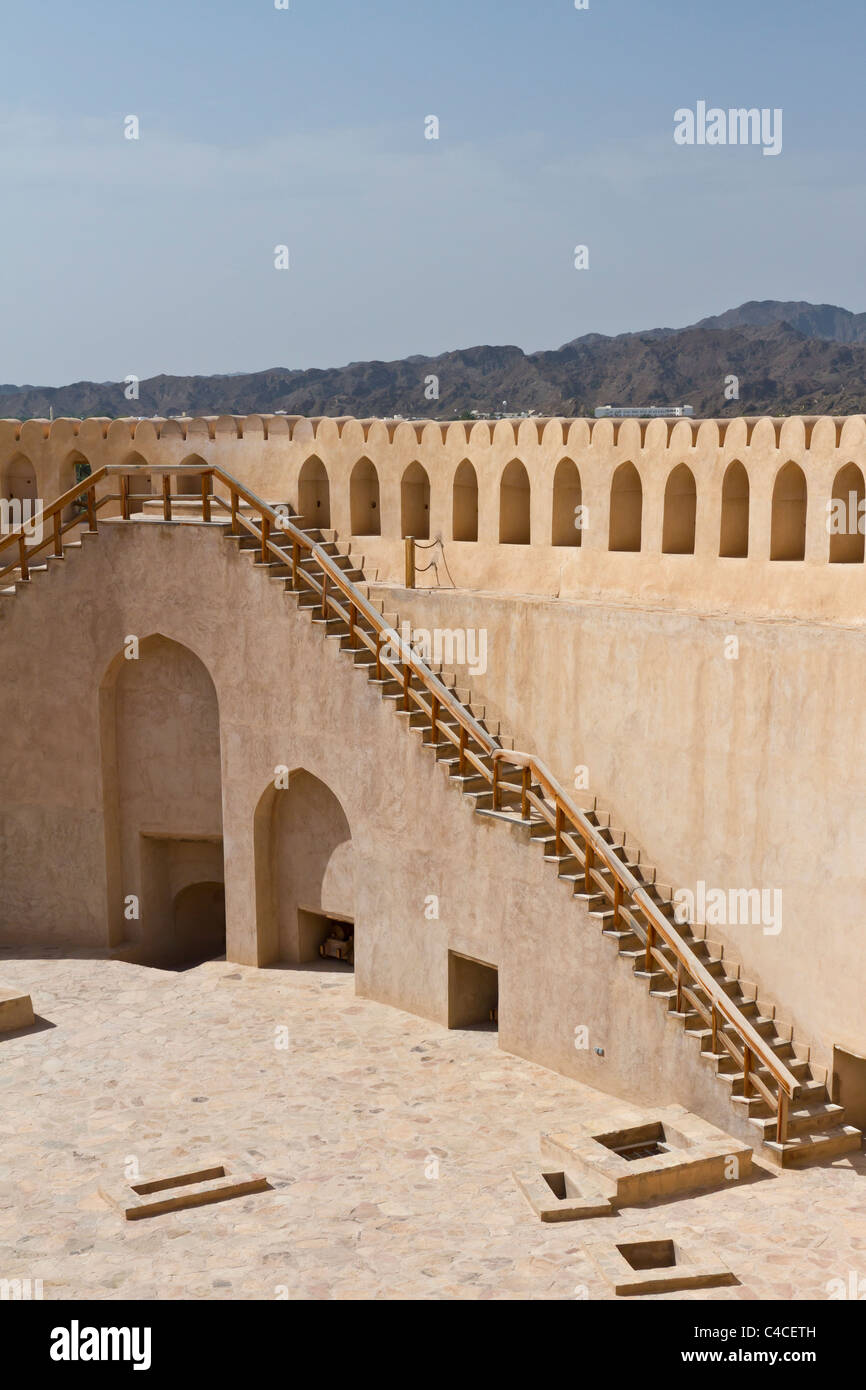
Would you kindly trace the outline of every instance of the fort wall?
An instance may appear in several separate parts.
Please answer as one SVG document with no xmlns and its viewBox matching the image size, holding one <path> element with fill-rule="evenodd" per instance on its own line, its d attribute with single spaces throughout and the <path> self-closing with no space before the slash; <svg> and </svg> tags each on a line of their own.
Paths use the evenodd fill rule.
<svg viewBox="0 0 866 1390">
<path fill-rule="evenodd" d="M 349 827 L 357 992 L 447 1025 L 449 951 L 487 962 L 499 971 L 499 1028 L 502 1047 L 614 1093 L 659 1104 L 675 1100 L 730 1129 L 736 1126 L 724 1087 L 710 1079 L 697 1047 L 632 980 L 630 967 L 528 841 L 503 824 L 477 817 L 417 737 L 408 736 L 395 712 L 295 605 L 295 601 L 224 539 L 218 528 L 111 524 L 109 520 L 86 546 L 0 608 L 0 719 L 4 728 L 4 795 L 0 812 L 0 941 L 34 950 L 50 945 L 136 959 L 159 904 L 147 887 L 160 876 L 143 851 L 143 877 L 111 881 L 103 805 L 111 780 L 104 735 L 105 682 L 115 681 L 128 636 L 138 634 L 142 664 L 163 652 L 157 677 L 133 681 L 151 700 L 133 709 L 136 746 L 179 750 L 175 800 L 127 783 L 125 802 L 142 844 L 207 840 L 222 826 L 228 960 L 265 966 L 298 959 L 290 939 L 274 936 L 261 904 L 265 878 L 281 869 L 261 858 L 260 814 L 264 799 L 291 794 L 275 790 L 275 772 L 282 766 L 300 779 L 315 778 L 338 803 Z M 142 913 L 117 940 L 114 894 L 142 893 Z M 189 789 L 190 763 L 181 753 L 205 719 L 205 775 Z M 218 712 L 222 805 L 213 804 L 214 709 Z M 62 697 L 70 719 L 58 719 L 59 689 L 40 677 L 47 661 L 63 675 Z M 144 759 L 141 781 L 171 776 L 167 758 L 154 769 Z M 184 863 L 174 857 L 171 889 L 184 892 Z M 346 911 L 347 866 L 334 860 Z M 187 824 L 176 818 L 175 804 L 189 808 Z M 425 911 L 431 895 L 438 901 L 435 917 Z M 214 687 L 212 707 L 200 666 Z M 261 1046 L 273 1047 L 273 1035 L 263 1032 Z M 578 1029 L 592 1045 L 575 1046 Z"/>
<path fill-rule="evenodd" d="M 403 535 L 414 534 L 430 551 L 419 551 L 419 585 L 571 597 L 597 597 L 774 618 L 784 616 L 857 624 L 862 620 L 864 595 L 863 532 L 835 537 L 828 528 L 828 506 L 865 499 L 866 417 L 708 420 L 529 420 L 446 424 L 247 416 L 178 420 L 0 421 L 0 490 L 5 496 L 29 464 L 39 497 L 52 498 L 72 484 L 76 464 L 172 465 L 200 460 L 221 465 L 269 501 L 284 501 L 337 532 L 383 581 L 399 582 L 403 574 Z"/>
<path fill-rule="evenodd" d="M 858 755 L 864 744 L 864 574 L 862 534 L 832 536 L 827 527 L 828 503 L 862 499 L 866 446 L 865 417 L 712 421 L 511 421 L 441 424 L 252 416 L 160 421 L 0 421 L 0 480 L 37 476 L 37 496 L 53 497 L 70 484 L 75 463 L 148 465 L 199 461 L 221 465 L 269 500 L 290 502 L 310 524 L 327 524 L 361 556 L 389 609 L 424 627 L 485 629 L 488 668 L 466 682 L 499 713 L 518 745 L 543 757 L 569 787 L 577 766 L 587 767 L 590 787 L 673 887 L 780 888 L 784 926 L 777 936 L 753 925 L 722 924 L 712 934 L 732 944 L 750 977 L 784 1003 L 826 1059 L 834 1042 L 864 1054 L 862 946 L 866 793 Z M 403 591 L 403 534 L 424 535 L 419 556 L 418 590 Z M 74 928 L 90 941 L 98 913 L 89 879 Z M 33 633 L 30 668 L 49 689 L 46 634 Z M 34 871 L 54 810 L 19 850 Z M 112 611 L 115 581 L 101 560 L 104 587 L 93 591 L 94 612 Z M 395 1002 L 436 1015 L 405 979 L 393 991 Z M 142 570 L 137 581 L 154 594 L 149 630 L 162 632 L 155 575 Z M 65 930 L 66 909 L 60 900 L 31 930 Z M 206 619 L 191 572 L 186 585 L 195 625 Z M 579 505 L 589 514 L 584 530 L 570 524 Z M 61 615 L 70 601 L 61 586 L 55 594 Z M 247 610 L 233 615 L 239 627 L 253 621 Z"/>
</svg>

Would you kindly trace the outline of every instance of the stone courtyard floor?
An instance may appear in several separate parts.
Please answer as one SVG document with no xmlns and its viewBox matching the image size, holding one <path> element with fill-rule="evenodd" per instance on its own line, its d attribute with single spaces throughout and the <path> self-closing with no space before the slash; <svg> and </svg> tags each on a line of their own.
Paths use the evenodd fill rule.
<svg viewBox="0 0 866 1390">
<path fill-rule="evenodd" d="M 354 979 L 340 970 L 252 969 L 215 961 L 179 975 L 107 960 L 24 958 L 0 951 L 0 981 L 30 991 L 36 1013 L 48 1026 L 0 1039 L 0 1279 L 42 1279 L 45 1298 L 220 1299 L 605 1299 L 614 1296 L 581 1249 L 588 1240 L 623 1240 L 640 1233 L 710 1246 L 741 1280 L 735 1287 L 655 1297 L 712 1300 L 828 1298 L 830 1280 L 866 1280 L 866 1159 L 859 1153 L 801 1173 L 756 1167 L 753 1179 L 741 1185 L 588 1221 L 547 1225 L 538 1222 L 510 1176 L 512 1167 L 539 1166 L 538 1133 L 604 1114 L 611 1101 L 601 1093 L 498 1050 L 493 1033 L 452 1031 L 354 995 Z M 223 1161 L 230 1173 L 264 1173 L 274 1190 L 216 1205 L 127 1223 L 121 1209 L 135 1163 L 142 1180 L 206 1166 Z"/>
</svg>

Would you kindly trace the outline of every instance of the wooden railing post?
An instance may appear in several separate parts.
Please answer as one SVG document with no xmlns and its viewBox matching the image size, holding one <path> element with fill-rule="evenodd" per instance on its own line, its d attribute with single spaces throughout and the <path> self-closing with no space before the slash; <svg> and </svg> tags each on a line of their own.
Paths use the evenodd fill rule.
<svg viewBox="0 0 866 1390">
<path fill-rule="evenodd" d="M 620 912 L 622 901 L 622 884 L 619 878 L 615 876 L 614 880 L 613 929 L 618 931 L 620 923 Z"/>
<path fill-rule="evenodd" d="M 715 1004 L 713 1004 L 711 1014 L 711 1050 L 714 1056 L 718 1054 L 718 1044 L 717 1040 L 718 1030 L 718 1016 Z"/>
<path fill-rule="evenodd" d="M 587 837 L 585 844 L 584 889 L 585 894 L 590 894 L 592 890 L 592 882 L 591 877 L 594 861 L 594 850 L 592 845 Z"/>
<path fill-rule="evenodd" d="M 354 640 L 357 620 L 356 607 L 353 601 L 349 602 L 349 618 L 348 623 L 349 631 L 350 645 Z"/>
<path fill-rule="evenodd" d="M 129 475 L 121 474 L 121 512 L 123 519 L 127 520 L 130 518 L 129 501 Z"/>
<path fill-rule="evenodd" d="M 327 607 L 327 599 L 328 577 L 327 571 L 323 570 L 321 601 L 321 616 L 326 621 L 328 612 Z"/>
<path fill-rule="evenodd" d="M 86 496 L 87 500 L 88 530 L 91 532 L 97 532 L 97 523 L 95 499 L 95 487 L 90 487 L 87 491 Z"/>
<path fill-rule="evenodd" d="M 212 472 L 202 472 L 201 479 L 201 493 L 203 520 L 210 523 L 211 517 L 210 493 L 212 489 L 213 476 Z"/>
<path fill-rule="evenodd" d="M 382 666 L 381 662 L 382 642 L 382 635 L 381 631 L 377 630 L 376 637 L 376 680 L 379 681 L 382 679 Z"/>
<path fill-rule="evenodd" d="M 652 954 L 654 945 L 655 935 L 653 923 L 650 921 L 647 926 L 647 931 L 645 947 L 644 969 L 645 973 L 650 973 L 652 968 Z"/>
<path fill-rule="evenodd" d="M 438 741 L 439 699 L 434 693 L 431 698 L 431 742 L 435 745 Z"/>
<path fill-rule="evenodd" d="M 787 1138 L 788 1110 L 788 1098 L 786 1093 L 781 1085 L 779 1085 L 778 1092 L 777 1124 L 776 1129 L 776 1139 L 777 1143 L 785 1143 Z"/>
<path fill-rule="evenodd" d="M 466 732 L 465 728 L 461 723 L 459 734 L 459 748 L 458 769 L 461 776 L 465 775 L 465 771 L 466 761 L 465 757 L 466 745 Z M 495 777 L 496 762 L 494 760 L 494 779 Z"/>
<path fill-rule="evenodd" d="M 408 662 L 404 661 L 403 668 L 403 710 L 408 711 L 410 707 L 410 700 L 409 695 L 411 675 L 411 667 Z"/>
<path fill-rule="evenodd" d="M 231 535 L 239 535 L 238 522 L 238 508 L 239 498 L 237 493 L 234 489 L 230 489 L 231 525 Z"/>
<path fill-rule="evenodd" d="M 683 969 L 682 962 L 677 960 L 676 987 L 676 995 L 675 1010 L 678 1014 L 682 1012 L 682 973 Z"/>
<path fill-rule="evenodd" d="M 530 787 L 531 777 L 530 769 L 525 766 L 522 770 L 521 795 L 521 818 L 525 820 L 530 817 L 528 795 Z"/>
<path fill-rule="evenodd" d="M 500 765 L 499 760 L 495 759 L 493 763 L 492 790 L 493 797 L 492 804 L 493 811 L 499 810 L 501 797 L 499 779 L 499 769 Z"/>
<path fill-rule="evenodd" d="M 751 1072 L 752 1061 L 750 1048 L 748 1044 L 744 1044 L 743 1083 L 743 1096 L 748 1099 L 752 1094 Z"/>
<path fill-rule="evenodd" d="M 299 586 L 298 581 L 299 559 L 299 545 L 297 540 L 294 540 L 292 551 L 292 586 L 293 590 L 298 590 Z M 377 679 L 379 673 L 377 664 Z"/>
<path fill-rule="evenodd" d="M 27 556 L 26 539 L 23 533 L 19 538 L 19 563 L 22 580 L 29 580 L 29 568 Z"/>
<path fill-rule="evenodd" d="M 170 475 L 166 473 L 162 477 L 163 519 L 169 522 L 172 518 L 171 489 L 171 480 Z"/>
<path fill-rule="evenodd" d="M 416 573 L 415 566 L 415 541 L 413 537 L 404 537 L 404 563 L 405 585 L 406 589 L 414 589 Z"/>
<path fill-rule="evenodd" d="M 55 511 L 53 518 L 54 546 L 54 553 L 56 557 L 63 557 L 62 529 L 62 521 L 60 511 Z"/>
<path fill-rule="evenodd" d="M 563 813 L 561 806 L 557 800 L 555 808 L 555 854 L 559 856 L 562 852 L 562 835 Z"/>
<path fill-rule="evenodd" d="M 263 515 L 261 517 L 261 545 L 260 556 L 262 565 L 268 563 L 269 557 L 268 545 L 270 534 L 270 524 L 269 519 Z"/>
</svg>

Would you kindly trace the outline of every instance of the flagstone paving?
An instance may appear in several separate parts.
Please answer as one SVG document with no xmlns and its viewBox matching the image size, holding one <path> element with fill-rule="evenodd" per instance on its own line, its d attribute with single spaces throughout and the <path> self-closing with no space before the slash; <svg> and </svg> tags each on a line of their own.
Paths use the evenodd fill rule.
<svg viewBox="0 0 866 1390">
<path fill-rule="evenodd" d="M 801 1173 L 758 1167 L 747 1184 L 582 1222 L 542 1225 L 512 1181 L 511 1169 L 539 1166 L 538 1133 L 602 1117 L 612 1104 L 606 1095 L 500 1051 L 493 1033 L 451 1030 L 354 995 L 354 980 L 343 968 L 255 970 L 215 961 L 179 975 L 113 961 L 45 957 L 28 959 L 0 951 L 0 981 L 30 990 L 37 1016 L 52 1026 L 0 1039 L 0 1279 L 42 1279 L 45 1298 L 310 1299 L 606 1299 L 614 1296 L 582 1249 L 587 1241 L 634 1239 L 644 1233 L 711 1248 L 741 1281 L 733 1287 L 654 1297 L 711 1300 L 827 1298 L 833 1288 L 866 1289 L 866 1159 L 859 1153 Z M 231 1174 L 265 1174 L 274 1190 L 215 1205 L 128 1223 L 121 1212 L 130 1183 L 206 1166 L 223 1161 Z"/>
</svg>

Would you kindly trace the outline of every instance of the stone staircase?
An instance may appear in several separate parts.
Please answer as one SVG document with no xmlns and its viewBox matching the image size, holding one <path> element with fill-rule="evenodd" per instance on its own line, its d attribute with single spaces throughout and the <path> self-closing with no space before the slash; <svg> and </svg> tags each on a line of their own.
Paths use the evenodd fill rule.
<svg viewBox="0 0 866 1390">
<path fill-rule="evenodd" d="M 768 1158 L 780 1166 L 807 1165 L 861 1149 L 861 1131 L 845 1123 L 845 1108 L 831 1101 L 826 1070 L 811 1061 L 809 1045 L 795 1037 L 794 1029 L 771 1000 L 761 997 L 725 944 L 696 934 L 699 929 L 675 921 L 672 887 L 660 881 L 656 869 L 595 797 L 578 804 L 590 822 L 646 891 L 670 925 L 798 1081 L 790 1107 L 786 1140 L 776 1140 L 776 1118 L 761 1095 L 745 1094 L 745 1079 L 727 1050 L 713 1049 L 713 1034 L 696 1011 L 677 1008 L 677 992 L 664 969 L 646 969 L 646 948 L 629 924 L 616 920 L 608 895 L 586 889 L 585 871 L 570 852 L 556 852 L 556 837 L 546 821 L 522 807 L 520 770 L 501 772 L 496 810 L 490 783 L 474 769 L 462 770 L 454 743 L 433 730 L 431 719 L 417 708 L 405 709 L 405 686 L 385 670 L 377 678 L 375 654 L 350 630 L 346 621 L 323 610 L 319 591 L 325 571 L 314 555 L 305 555 L 299 566 L 316 588 L 292 587 L 291 541 L 272 531 L 270 541 L 285 552 L 285 559 L 262 560 L 260 541 L 242 527 L 239 535 L 222 519 L 205 522 L 197 499 L 173 499 L 173 521 L 214 525 L 273 582 L 279 582 L 322 631 L 358 669 L 441 766 L 451 785 L 474 803 L 476 814 L 506 823 L 540 852 L 571 896 L 582 902 L 616 952 L 631 965 L 634 977 L 666 1011 L 667 1019 L 693 1039 L 715 1083 L 727 1089 L 732 1107 L 754 1132 Z M 392 629 L 399 630 L 399 615 L 385 611 L 385 601 L 373 597 L 362 559 L 338 545 L 335 532 L 306 528 L 290 507 L 289 516 L 321 548 Z M 428 661 L 431 670 L 499 748 L 514 749 L 514 740 L 495 713 L 457 681 L 456 674 Z M 30 580 L 19 579 L 0 589 L 0 597 L 11 598 L 52 564 L 66 562 L 65 556 L 52 556 L 30 567 Z M 130 519 L 140 525 L 162 520 L 161 504 L 155 500 Z M 73 554 L 96 541 L 98 533 L 84 529 L 64 547 Z M 360 609 L 355 625 L 373 636 L 375 629 Z M 437 721 L 441 729 L 458 726 L 443 709 Z M 492 755 L 483 754 L 480 762 L 492 769 Z M 255 519 L 255 511 L 241 507 L 239 514 Z M 667 960 L 674 958 L 669 946 L 660 947 Z M 411 675 L 412 687 L 421 689 L 417 675 Z M 722 1019 L 718 1029 L 731 1028 Z"/>
<path fill-rule="evenodd" d="M 640 880 L 671 925 L 798 1080 L 798 1088 L 788 1114 L 788 1137 L 781 1143 L 776 1140 L 776 1120 L 762 1096 L 744 1096 L 744 1077 L 727 1051 L 711 1051 L 712 1033 L 695 1012 L 676 1012 L 676 991 L 665 971 L 644 971 L 645 947 L 628 926 L 613 927 L 614 912 L 604 894 L 584 892 L 584 871 L 570 854 L 556 854 L 554 833 L 543 819 L 521 815 L 521 776 L 518 770 L 500 774 L 500 809 L 494 810 L 491 785 L 475 771 L 459 773 L 459 758 L 452 742 L 440 738 L 433 742 L 431 721 L 419 710 L 403 710 L 404 686 L 387 673 L 375 678 L 375 657 L 366 645 L 350 638 L 348 625 L 339 618 L 322 616 L 320 597 L 312 590 L 292 591 L 290 561 L 261 563 L 257 539 L 231 537 L 241 550 L 253 552 L 255 565 L 286 586 L 326 639 L 332 639 L 394 710 L 442 767 L 453 786 L 473 802 L 476 814 L 509 823 L 538 848 L 572 896 L 583 903 L 615 950 L 633 965 L 633 975 L 666 1010 L 668 1018 L 696 1041 L 702 1059 L 751 1128 L 770 1160 L 781 1166 L 806 1165 L 861 1148 L 862 1133 L 845 1122 L 845 1108 L 831 1101 L 826 1070 L 811 1062 L 809 1045 L 795 1038 L 792 1024 L 782 1020 L 773 1001 L 759 997 L 757 988 L 747 980 L 723 943 L 697 936 L 692 926 L 674 921 L 673 888 L 660 882 L 656 872 L 625 832 L 614 828 L 611 815 L 592 797 L 581 808 L 626 866 Z M 399 615 L 386 610 L 385 601 L 374 597 L 363 569 L 363 557 L 351 555 L 339 546 L 334 531 L 308 530 L 305 534 L 318 543 L 395 631 L 400 629 Z M 514 740 L 496 715 L 440 664 L 426 664 L 501 748 L 514 749 Z M 306 574 L 321 584 L 323 570 L 313 556 L 301 562 Z M 358 626 L 374 631 L 359 613 Z"/>
</svg>

